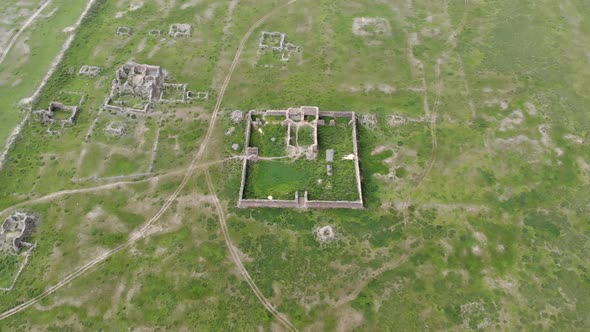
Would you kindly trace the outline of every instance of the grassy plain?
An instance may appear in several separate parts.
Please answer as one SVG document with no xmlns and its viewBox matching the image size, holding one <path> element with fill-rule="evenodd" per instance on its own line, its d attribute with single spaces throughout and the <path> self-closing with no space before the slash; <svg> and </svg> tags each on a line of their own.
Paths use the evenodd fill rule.
<svg viewBox="0 0 590 332">
<path fill-rule="evenodd" d="M 243 143 L 243 124 L 229 123 L 231 110 L 272 109 L 303 105 L 375 114 L 376 124 L 358 126 L 366 210 L 302 211 L 234 208 L 240 181 L 241 161 L 235 160 L 209 168 L 227 216 L 231 236 L 250 275 L 265 296 L 301 330 L 531 330 L 582 331 L 590 329 L 590 307 L 588 197 L 590 170 L 588 97 L 590 40 L 590 8 L 584 0 L 554 1 L 370 1 L 345 2 L 300 0 L 269 18 L 249 40 L 224 99 L 222 116 L 207 155 L 213 160 L 233 156 L 232 143 Z M 229 258 L 203 174 L 198 170 L 189 184 L 146 237 L 27 310 L 0 322 L 6 330 L 116 330 L 142 328 L 217 330 L 271 330 L 279 323 L 263 309 Z M 30 121 L 10 155 L 7 166 L 0 174 L 0 208 L 58 190 L 96 186 L 104 181 L 73 182 L 85 135 L 97 116 L 116 66 L 130 59 L 163 66 L 178 82 L 187 82 L 191 90 L 217 92 L 241 37 L 258 18 L 278 4 L 273 0 L 239 1 L 235 7 L 211 0 L 199 2 L 149 2 L 130 12 L 130 1 L 103 1 L 95 8 L 38 103 L 43 106 L 64 91 L 84 92 L 89 96 L 76 125 L 57 137 L 49 136 L 38 122 Z M 14 291 L 0 296 L 0 308 L 6 310 L 42 292 L 77 267 L 127 239 L 160 208 L 181 180 L 175 174 L 89 193 L 63 195 L 49 201 L 25 205 L 43 218 L 32 240 L 38 244 Z M 149 119 L 159 127 L 162 151 L 156 159 L 157 173 L 187 166 L 199 143 L 213 106 L 212 100 L 198 104 L 160 106 L 161 118 Z M 280 62 L 280 54 L 258 51 L 257 38 L 262 30 L 287 32 L 289 41 L 302 48 L 289 62 Z M 380 35 L 354 36 L 351 22 L 358 17 L 383 17 L 391 29 Z M 184 40 L 148 36 L 147 31 L 180 22 L 192 22 L 195 36 Z M 94 64 L 105 69 L 97 79 L 68 75 L 68 68 Z M 325 245 L 315 241 L 314 229 L 327 225 L 333 226 L 338 239 Z M 125 25 L 134 29 L 130 37 L 114 36 L 114 28 Z M 406 122 L 393 122 L 391 115 L 405 116 Z M 236 131 L 223 135 L 233 125 Z"/>
</svg>

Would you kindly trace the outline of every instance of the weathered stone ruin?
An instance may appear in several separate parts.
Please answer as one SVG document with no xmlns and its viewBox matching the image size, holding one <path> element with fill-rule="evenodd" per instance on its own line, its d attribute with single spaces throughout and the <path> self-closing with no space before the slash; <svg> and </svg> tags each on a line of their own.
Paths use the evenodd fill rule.
<svg viewBox="0 0 590 332">
<path fill-rule="evenodd" d="M 299 48 L 300 47 L 286 41 L 286 34 L 279 32 L 273 32 L 263 31 L 259 40 L 259 48 L 263 50 L 270 49 L 277 52 L 281 52 L 281 61 L 288 61 L 292 53 L 299 52 Z"/>
<path fill-rule="evenodd" d="M 51 102 L 47 109 L 40 110 L 33 112 L 40 117 L 40 121 L 45 125 L 53 124 L 58 123 L 62 125 L 69 125 L 73 124 L 78 114 L 79 110 L 79 106 L 73 106 L 65 105 L 59 102 Z M 68 117 L 64 119 L 55 119 L 55 112 L 65 112 L 69 113 Z"/>
<path fill-rule="evenodd" d="M 186 99 L 189 100 L 194 100 L 201 101 L 208 100 L 209 96 L 209 92 L 203 91 L 195 92 L 191 91 L 187 91 L 186 94 Z"/>
<path fill-rule="evenodd" d="M 318 146 L 318 137 L 317 133 L 318 129 L 319 113 L 319 108 L 315 107 L 302 107 L 298 108 L 289 108 L 285 114 L 286 118 L 282 124 L 287 126 L 287 150 L 289 155 L 296 155 L 305 154 L 308 160 L 313 160 L 317 158 Z M 310 126 L 313 131 L 313 143 L 309 146 L 300 146 L 298 140 L 294 138 L 298 136 L 299 129 L 306 126 Z M 311 116 L 314 120 L 308 121 L 304 118 L 307 116 Z"/>
<path fill-rule="evenodd" d="M 169 36 L 174 38 L 179 37 L 188 37 L 192 36 L 192 26 L 189 24 L 171 24 L 169 28 Z"/>
<path fill-rule="evenodd" d="M 130 36 L 132 32 L 132 29 L 129 27 L 123 26 L 116 28 L 116 34 L 120 36 Z"/>
<path fill-rule="evenodd" d="M 244 118 L 243 112 L 239 111 L 240 110 L 236 110 L 231 113 L 231 119 L 232 123 L 240 123 Z"/>
<path fill-rule="evenodd" d="M 165 75 L 160 66 L 154 66 L 132 62 L 128 62 L 116 70 L 116 76 L 112 83 L 111 92 L 105 103 L 104 108 L 110 110 L 139 113 L 146 113 L 150 111 L 153 106 L 154 102 L 160 98 L 165 78 Z M 142 101 L 139 104 L 127 105 L 123 99 L 126 97 L 136 97 Z"/>
<path fill-rule="evenodd" d="M 285 44 L 286 34 L 279 32 L 271 32 L 263 31 L 259 40 L 259 49 L 266 49 L 271 48 L 272 50 L 282 52 L 284 48 Z M 278 43 L 271 43 L 270 40 L 273 39 L 278 39 Z"/>
<path fill-rule="evenodd" d="M 26 240 L 32 233 L 38 221 L 38 217 L 33 215 L 22 212 L 15 212 L 4 221 L 0 230 L 0 252 L 7 254 L 19 254 L 24 247 L 32 247 L 31 243 L 26 242 Z"/>
<path fill-rule="evenodd" d="M 377 124 L 377 119 L 375 115 L 373 114 L 363 114 L 360 119 L 360 123 L 364 126 L 370 128 L 374 128 Z"/>
<path fill-rule="evenodd" d="M 119 137 L 125 134 L 127 130 L 127 125 L 123 122 L 110 122 L 105 128 L 105 133 L 112 136 Z"/>
<path fill-rule="evenodd" d="M 95 77 L 99 75 L 101 71 L 101 69 L 100 68 L 95 66 L 83 65 L 80 69 L 78 73 L 80 76 L 84 76 Z"/>
<path fill-rule="evenodd" d="M 322 226 L 324 227 L 317 228 L 315 232 L 316 238 L 320 243 L 324 244 L 332 241 L 336 238 L 336 234 L 332 227 L 330 226 Z"/>
<path fill-rule="evenodd" d="M 318 107 L 303 106 L 298 108 L 290 108 L 286 110 L 251 111 L 246 114 L 245 155 L 243 159 L 241 183 L 237 207 L 242 208 L 259 208 L 263 207 L 274 208 L 298 208 L 302 209 L 315 208 L 321 209 L 334 208 L 364 209 L 362 189 L 362 182 L 360 170 L 356 120 L 356 114 L 352 112 L 319 111 Z M 301 126 L 312 125 L 314 136 L 312 145 L 304 148 L 304 154 L 309 159 L 317 159 L 318 147 L 318 128 L 320 121 L 320 117 L 349 118 L 352 129 L 353 153 L 350 159 L 354 161 L 355 169 L 354 176 L 357 184 L 358 200 L 354 201 L 323 201 L 309 200 L 307 190 L 302 196 L 296 191 L 294 200 L 248 199 L 245 195 L 246 180 L 248 169 L 248 164 L 260 160 L 258 148 L 250 146 L 250 141 L 252 129 L 262 125 L 260 117 L 268 116 L 284 116 L 285 118 L 281 125 L 287 126 L 287 152 L 292 153 L 296 148 L 300 154 L 302 147 L 292 145 L 293 140 L 290 136 Z M 332 153 L 327 152 L 326 158 L 334 160 L 333 149 Z M 326 171 L 330 173 L 334 170 L 329 166 Z M 260 116 L 253 120 L 254 115 Z"/>
<path fill-rule="evenodd" d="M 160 102 L 169 103 L 182 103 L 186 102 L 187 98 L 187 84 L 179 84 L 163 83 L 163 84 L 159 100 Z M 177 91 L 176 95 L 180 97 L 179 99 L 174 99 L 166 96 L 166 93 L 171 90 L 175 90 Z M 168 95 L 172 95 L 169 92 Z"/>
</svg>

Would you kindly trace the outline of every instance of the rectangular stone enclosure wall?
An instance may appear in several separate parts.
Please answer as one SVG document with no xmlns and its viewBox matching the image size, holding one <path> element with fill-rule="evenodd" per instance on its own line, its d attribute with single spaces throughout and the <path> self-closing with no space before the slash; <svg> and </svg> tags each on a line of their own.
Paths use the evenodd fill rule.
<svg viewBox="0 0 590 332">
<path fill-rule="evenodd" d="M 291 108 L 287 110 L 249 111 L 246 117 L 245 144 L 245 154 L 243 160 L 241 182 L 237 207 L 240 208 L 292 208 L 309 209 L 307 208 L 322 209 L 340 208 L 351 209 L 363 209 L 362 179 L 360 171 L 356 116 L 355 112 L 321 111 L 316 107 L 303 106 L 300 108 Z M 352 130 L 353 149 L 355 164 L 355 178 L 357 185 L 358 195 L 359 199 L 355 201 L 323 201 L 309 200 L 307 190 L 302 195 L 297 191 L 293 200 L 249 199 L 245 197 L 246 178 L 248 170 L 248 163 L 253 162 L 257 159 L 247 153 L 250 143 L 252 120 L 253 115 L 285 116 L 287 120 L 296 113 L 307 115 L 314 115 L 317 122 L 320 116 L 339 118 L 351 118 Z M 314 141 L 317 147 L 318 141 L 318 134 L 316 125 L 314 132 Z"/>
</svg>

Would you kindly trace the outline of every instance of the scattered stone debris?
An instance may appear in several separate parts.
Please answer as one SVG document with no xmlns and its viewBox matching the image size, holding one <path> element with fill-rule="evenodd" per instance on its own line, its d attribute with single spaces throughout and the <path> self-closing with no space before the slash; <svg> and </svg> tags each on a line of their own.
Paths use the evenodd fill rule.
<svg viewBox="0 0 590 332">
<path fill-rule="evenodd" d="M 331 165 L 327 165 L 326 168 L 326 172 L 328 176 L 333 176 L 333 166 Z"/>
<path fill-rule="evenodd" d="M 240 147 L 240 145 L 236 143 L 234 143 L 233 145 L 232 143 L 232 148 L 234 151 L 238 151 Z"/>
<path fill-rule="evenodd" d="M 201 101 L 208 100 L 209 96 L 209 92 L 204 91 L 196 92 L 191 91 L 187 91 L 186 94 L 186 98 L 189 100 L 194 100 Z"/>
<path fill-rule="evenodd" d="M 229 136 L 233 134 L 236 128 L 235 127 L 231 127 L 225 132 L 225 136 Z"/>
<path fill-rule="evenodd" d="M 192 36 L 192 26 L 189 24 L 172 24 L 169 28 L 169 36 L 174 38 L 179 37 L 188 37 Z"/>
<path fill-rule="evenodd" d="M 243 112 L 239 111 L 240 110 L 236 110 L 231 113 L 231 121 L 234 123 L 238 123 L 244 120 L 244 116 Z"/>
<path fill-rule="evenodd" d="M 388 124 L 393 127 L 400 126 L 406 124 L 408 120 L 407 119 L 405 116 L 399 115 L 390 115 L 388 119 Z"/>
<path fill-rule="evenodd" d="M 100 68 L 95 66 L 83 65 L 80 69 L 78 73 L 79 75 L 84 76 L 95 77 L 99 75 L 101 71 L 101 69 Z"/>
<path fill-rule="evenodd" d="M 129 27 L 125 26 L 121 26 L 116 29 L 116 34 L 120 36 L 130 36 L 132 32 L 132 29 Z"/>
<path fill-rule="evenodd" d="M 374 128 L 377 124 L 377 120 L 375 115 L 373 114 L 364 114 L 361 116 L 360 123 L 364 126 L 370 128 Z"/>
<path fill-rule="evenodd" d="M 336 235 L 332 227 L 330 226 L 324 226 L 319 228 L 315 230 L 317 240 L 322 244 L 328 243 L 336 239 Z"/>
<path fill-rule="evenodd" d="M 153 29 L 148 32 L 148 34 L 151 36 L 160 36 L 162 32 L 162 31 L 157 29 Z"/>
<path fill-rule="evenodd" d="M 271 137 L 270 141 L 271 139 L 271 142 L 276 142 L 276 137 Z"/>
<path fill-rule="evenodd" d="M 121 122 L 110 122 L 105 128 L 105 132 L 110 135 L 113 136 L 119 137 L 125 134 L 127 130 L 127 126 L 125 123 Z"/>
<path fill-rule="evenodd" d="M 377 17 L 373 18 L 363 17 L 358 17 L 353 19 L 352 30 L 352 34 L 359 36 L 366 36 L 387 35 L 391 34 L 391 28 L 389 22 L 384 18 Z"/>
<path fill-rule="evenodd" d="M 334 119 L 331 119 L 329 122 L 329 126 L 330 126 L 334 127 L 336 124 Z"/>
<path fill-rule="evenodd" d="M 154 66 L 142 64 L 138 64 L 134 62 L 128 62 L 116 70 L 116 76 L 112 83 L 111 92 L 105 103 L 104 108 L 110 110 L 127 112 L 146 113 L 150 111 L 155 100 L 160 97 L 165 78 L 165 74 L 159 66 Z M 127 105 L 124 99 L 135 97 L 141 101 L 132 105 Z"/>
<path fill-rule="evenodd" d="M 39 217 L 22 212 L 15 212 L 4 221 L 0 230 L 0 253 L 16 255 L 25 247 L 32 247 L 33 244 L 24 241 L 32 234 L 34 227 L 37 225 Z"/>
</svg>

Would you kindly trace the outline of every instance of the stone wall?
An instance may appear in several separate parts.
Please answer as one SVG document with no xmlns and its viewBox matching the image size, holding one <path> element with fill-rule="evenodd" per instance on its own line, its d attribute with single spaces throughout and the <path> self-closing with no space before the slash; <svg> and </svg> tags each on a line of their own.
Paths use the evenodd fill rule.
<svg viewBox="0 0 590 332">
<path fill-rule="evenodd" d="M 247 152 L 243 159 L 241 183 L 237 208 L 295 208 L 306 209 L 310 208 L 319 209 L 331 209 L 335 208 L 356 209 L 363 209 L 362 180 L 360 171 L 357 129 L 355 112 L 318 111 L 318 107 L 306 107 L 304 106 L 299 109 L 305 115 L 316 115 L 316 123 L 321 116 L 340 118 L 350 118 L 352 122 L 353 138 L 353 152 L 355 156 L 355 176 L 357 181 L 358 201 L 320 201 L 308 200 L 308 192 L 304 193 L 302 198 L 297 191 L 294 200 L 276 200 L 254 199 L 245 199 L 245 193 L 246 179 L 248 164 Z M 289 110 L 281 110 L 257 111 L 253 110 L 247 113 L 245 137 L 245 150 L 246 152 L 250 142 L 251 135 L 252 119 L 253 115 L 285 116 L 289 121 Z M 316 125 L 315 142 L 317 145 L 317 125 Z"/>
</svg>

